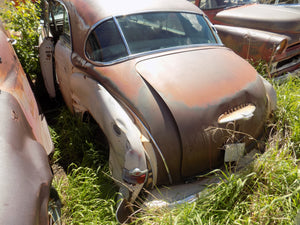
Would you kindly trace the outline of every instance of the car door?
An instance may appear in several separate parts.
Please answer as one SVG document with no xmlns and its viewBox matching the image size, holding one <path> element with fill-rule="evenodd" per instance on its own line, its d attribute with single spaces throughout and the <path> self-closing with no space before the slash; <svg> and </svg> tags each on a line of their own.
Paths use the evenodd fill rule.
<svg viewBox="0 0 300 225">
<path fill-rule="evenodd" d="M 51 2 L 49 8 L 50 14 L 49 22 L 50 20 L 50 31 L 53 37 L 54 43 L 54 55 L 56 78 L 58 83 L 62 94 L 65 101 L 68 107 L 72 110 L 72 102 L 70 84 L 70 78 L 72 74 L 72 68 L 71 55 L 72 51 L 70 30 L 70 26 L 68 13 L 65 7 L 61 3 L 57 2 Z"/>
</svg>

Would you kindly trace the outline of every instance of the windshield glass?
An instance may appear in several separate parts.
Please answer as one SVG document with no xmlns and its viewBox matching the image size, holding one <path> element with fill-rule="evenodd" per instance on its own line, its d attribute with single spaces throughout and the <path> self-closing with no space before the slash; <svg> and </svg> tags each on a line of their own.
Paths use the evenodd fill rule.
<svg viewBox="0 0 300 225">
<path fill-rule="evenodd" d="M 202 15 L 188 13 L 170 12 L 160 12 L 158 13 L 147 13 L 131 15 L 116 17 L 117 26 L 115 24 L 113 19 L 107 20 L 96 27 L 87 40 L 86 49 L 87 56 L 94 61 L 106 62 L 118 59 L 127 55 L 141 53 L 156 50 L 202 44 L 216 44 L 217 41 L 211 29 Z"/>
</svg>

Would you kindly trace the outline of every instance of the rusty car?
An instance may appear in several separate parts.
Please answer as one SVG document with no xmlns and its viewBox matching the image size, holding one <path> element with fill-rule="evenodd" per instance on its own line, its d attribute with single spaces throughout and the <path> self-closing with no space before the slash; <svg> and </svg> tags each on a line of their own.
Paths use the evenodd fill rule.
<svg viewBox="0 0 300 225">
<path fill-rule="evenodd" d="M 28 225 L 39 224 L 60 224 L 57 220 L 60 214 L 58 206 L 59 200 L 56 191 L 51 185 L 53 175 L 49 163 L 49 156 L 53 152 L 54 148 L 45 118 L 40 112 L 29 82 L 24 72 L 11 44 L 13 40 L 0 22 L 0 125 L 1 129 L 0 140 L 0 156 L 1 161 L 0 168 L 0 176 L 1 180 L 0 187 L 0 224 L 24 224 Z"/>
<path fill-rule="evenodd" d="M 223 0 L 195 0 L 194 3 L 203 10 L 210 20 L 215 26 L 222 41 L 226 46 L 232 49 L 238 54 L 244 58 L 251 61 L 256 65 L 264 63 L 266 71 L 270 76 L 274 77 L 282 75 L 288 72 L 294 71 L 300 67 L 300 4 L 258 4 L 256 0 L 231 1 Z"/>
<path fill-rule="evenodd" d="M 276 94 L 271 84 L 266 80 L 246 61 L 222 44 L 216 32 L 203 12 L 192 3 L 182 0 L 148 0 L 144 1 L 134 0 L 123 1 L 119 0 L 104 1 L 94 0 L 48 0 L 44 2 L 43 17 L 41 21 L 40 60 L 44 82 L 50 96 L 54 98 L 57 94 L 56 82 L 70 111 L 80 117 L 90 114 L 103 131 L 109 143 L 109 166 L 114 180 L 118 184 L 123 195 L 117 210 L 118 221 L 125 222 L 124 208 L 137 199 L 143 189 L 150 190 L 156 186 L 181 184 L 199 174 L 222 165 L 226 157 L 235 161 L 225 153 L 233 149 L 242 149 L 250 144 L 250 135 L 254 139 L 259 138 L 263 131 L 265 122 L 276 106 Z"/>
</svg>

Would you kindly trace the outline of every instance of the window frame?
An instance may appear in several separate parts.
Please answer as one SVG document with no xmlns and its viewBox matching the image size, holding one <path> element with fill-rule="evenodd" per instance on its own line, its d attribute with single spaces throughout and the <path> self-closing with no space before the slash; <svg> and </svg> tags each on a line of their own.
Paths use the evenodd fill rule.
<svg viewBox="0 0 300 225">
<path fill-rule="evenodd" d="M 49 25 L 49 30 L 52 36 L 53 36 L 50 26 L 51 22 L 50 21 L 54 19 L 55 21 L 55 16 L 60 14 L 53 15 L 54 13 L 51 7 L 52 7 L 55 9 L 59 8 L 57 7 L 62 7 L 64 11 L 62 21 L 62 32 L 56 37 L 54 37 L 58 39 L 56 40 L 62 40 L 66 43 L 67 43 L 70 48 L 72 47 L 71 37 L 72 35 L 71 29 L 70 16 L 68 11 L 66 7 L 63 2 L 55 0 L 56 1 L 50 1 L 49 4 L 48 8 L 49 12 L 49 19 L 48 17 Z M 67 27 L 68 29 L 68 33 L 65 32 L 66 28 Z M 59 4 L 59 6 L 54 5 L 56 4 Z M 67 26 L 66 25 L 67 23 Z"/>
</svg>

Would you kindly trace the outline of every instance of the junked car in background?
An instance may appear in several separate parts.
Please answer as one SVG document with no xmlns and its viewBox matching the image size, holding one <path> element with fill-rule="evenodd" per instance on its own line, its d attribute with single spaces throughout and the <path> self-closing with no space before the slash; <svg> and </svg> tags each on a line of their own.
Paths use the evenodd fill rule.
<svg viewBox="0 0 300 225">
<path fill-rule="evenodd" d="M 57 220 L 60 214 L 58 206 L 59 201 L 56 191 L 51 185 L 53 175 L 49 163 L 48 157 L 54 150 L 47 124 L 44 116 L 40 113 L 34 96 L 25 74 L 11 44 L 13 41 L 5 30 L 0 22 L 0 125 L 1 129 L 0 138 L 0 180 L 1 178 L 0 187 L 0 224 L 22 224 L 26 225 L 41 224 L 61 224 Z"/>
<path fill-rule="evenodd" d="M 300 0 L 260 0 L 259 3 L 266 4 L 284 5 L 299 4 L 300 4 Z"/>
<path fill-rule="evenodd" d="M 107 138 L 110 149 L 109 163 L 111 172 L 123 195 L 117 213 L 120 223 L 126 220 L 125 207 L 136 200 L 143 188 L 150 190 L 156 186 L 181 184 L 199 174 L 224 164 L 224 156 L 228 158 L 227 152 L 249 144 L 249 137 L 258 138 L 264 130 L 264 123 L 276 106 L 276 94 L 271 84 L 261 77 L 250 64 L 222 44 L 217 34 L 201 10 L 188 1 L 156 0 L 101 1 L 97 0 L 49 0 L 44 2 L 40 51 L 40 59 L 44 81 L 50 96 L 56 97 L 55 80 L 69 109 L 75 114 L 82 116 L 87 112 L 97 121 Z"/>
<path fill-rule="evenodd" d="M 291 71 L 295 70 L 300 67 L 300 4 L 283 5 L 265 4 L 256 4 L 256 1 L 248 0 L 238 1 L 216 0 L 195 0 L 195 4 L 203 10 L 210 20 L 215 26 L 222 41 L 226 46 L 232 49 L 238 54 L 244 58 L 257 63 L 265 63 L 271 76 L 278 76 Z"/>
</svg>

